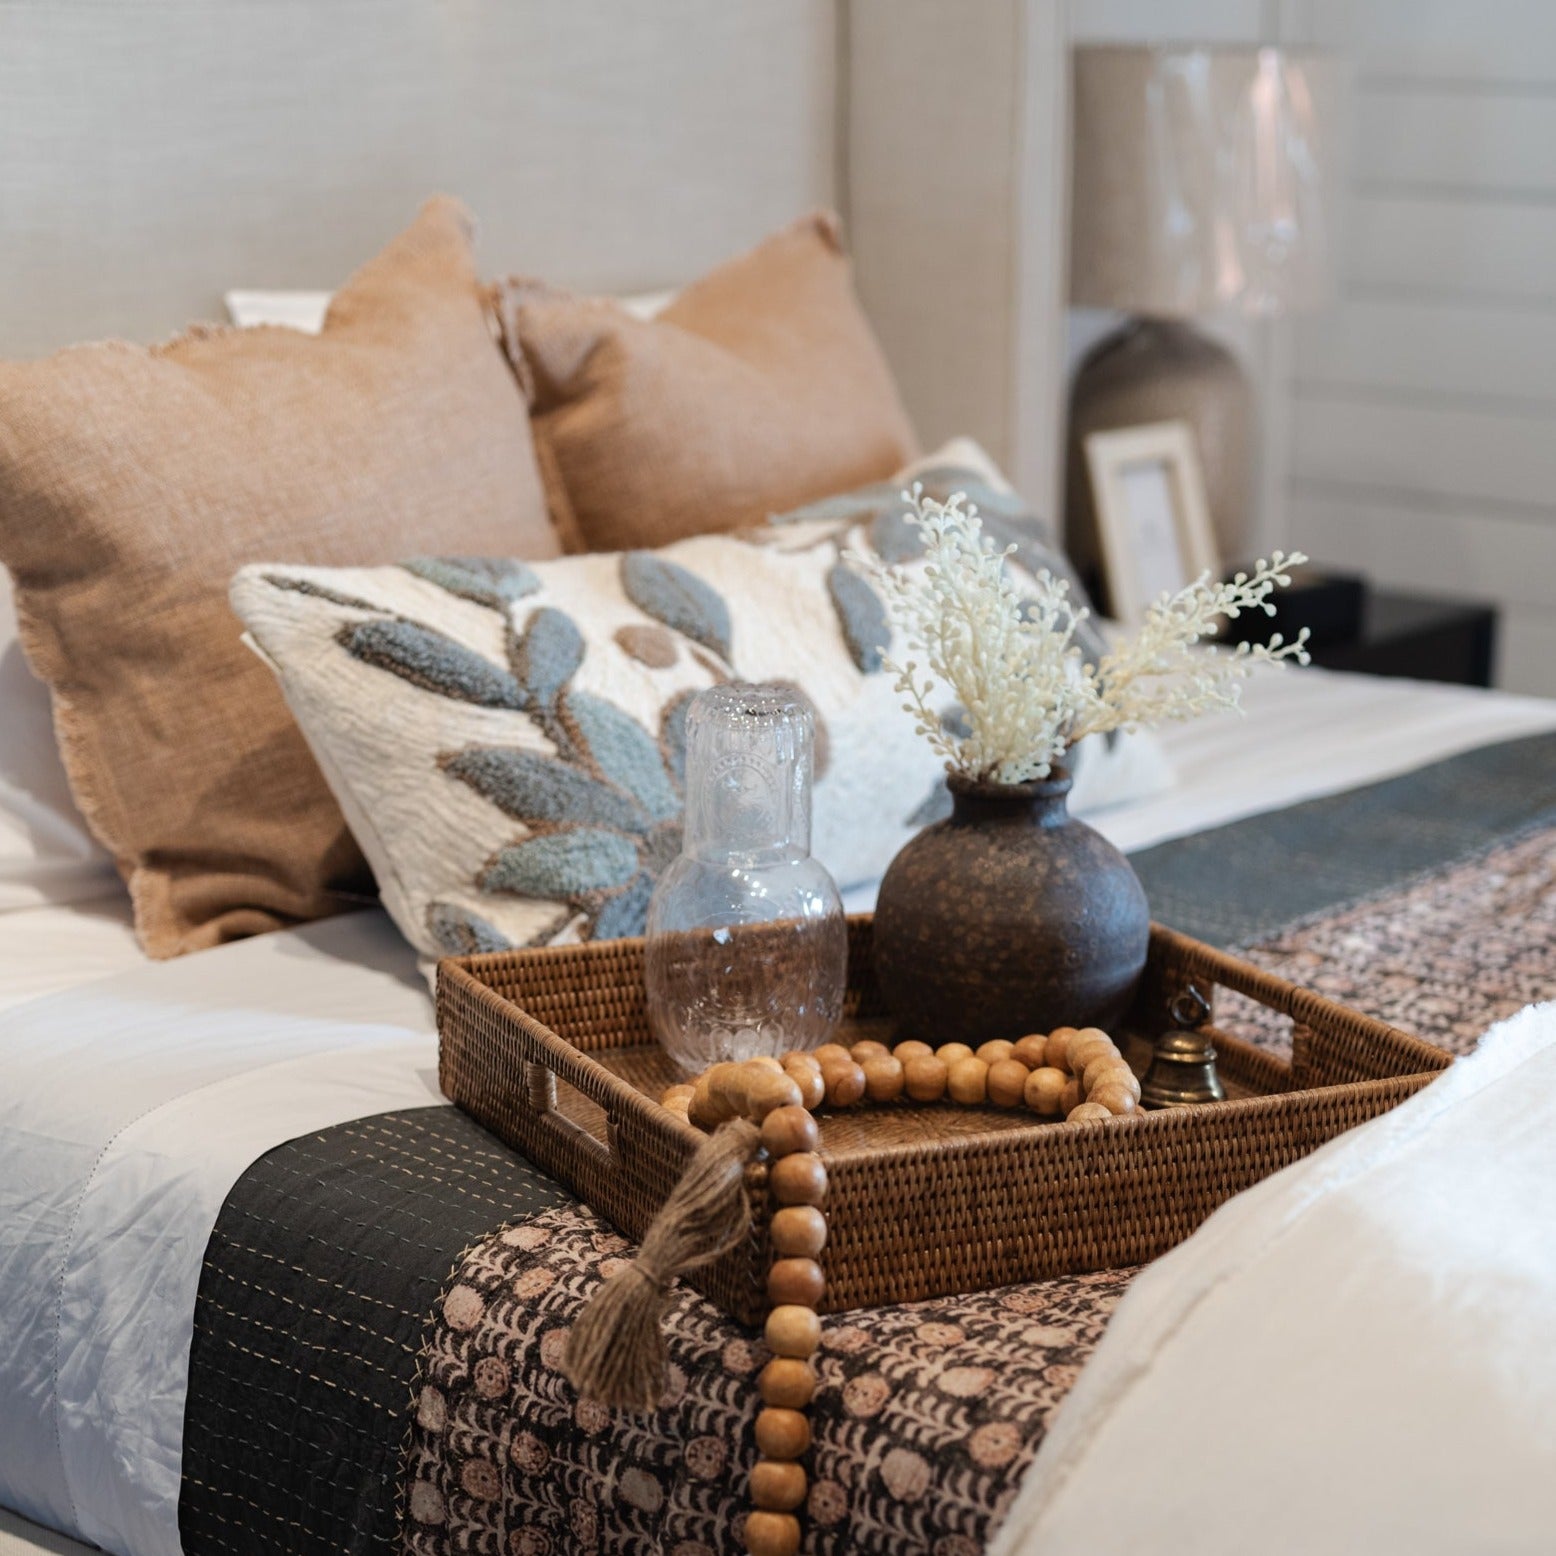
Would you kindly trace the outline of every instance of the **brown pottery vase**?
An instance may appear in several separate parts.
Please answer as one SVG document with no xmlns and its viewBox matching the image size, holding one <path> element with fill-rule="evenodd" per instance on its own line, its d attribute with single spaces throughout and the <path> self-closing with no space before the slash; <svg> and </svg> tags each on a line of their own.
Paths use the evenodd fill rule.
<svg viewBox="0 0 1556 1556">
<path fill-rule="evenodd" d="M 874 962 L 883 996 L 904 1032 L 933 1042 L 1011 1039 L 1063 1025 L 1108 1027 L 1126 1008 L 1146 962 L 1150 918 L 1144 890 L 1126 858 L 1095 830 L 1068 815 L 1069 775 L 1058 769 L 1046 780 L 1014 785 L 976 782 L 955 774 L 947 779 L 954 801 L 952 816 L 923 830 L 897 854 L 881 883 L 874 920 Z"/>
</svg>

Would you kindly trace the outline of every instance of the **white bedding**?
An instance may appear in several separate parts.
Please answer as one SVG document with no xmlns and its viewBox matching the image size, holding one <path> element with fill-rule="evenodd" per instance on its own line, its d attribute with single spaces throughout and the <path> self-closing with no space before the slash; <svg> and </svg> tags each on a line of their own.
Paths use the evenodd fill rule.
<svg viewBox="0 0 1556 1556">
<path fill-rule="evenodd" d="M 379 912 L 364 913 L 159 964 L 145 963 L 129 939 L 121 906 L 26 911 L 0 914 L 0 1439 L 0 1503 L 121 1552 L 177 1553 L 177 1506 L 187 1354 L 201 1258 L 219 1206 L 238 1176 L 263 1152 L 301 1134 L 369 1113 L 437 1101 L 431 1004 L 409 951 Z M 1247 689 L 1248 719 L 1207 721 L 1166 734 L 1180 782 L 1171 793 L 1091 820 L 1123 847 L 1134 848 L 1384 777 L 1475 746 L 1556 728 L 1556 703 L 1401 682 L 1301 672 L 1258 676 Z"/>
<path fill-rule="evenodd" d="M 1134 1281 L 1056 1421 L 993 1544 L 990 1556 L 1120 1556 L 1149 1551 L 1218 1556 L 1409 1552 L 1411 1556 L 1549 1552 L 1556 1543 L 1556 1351 L 1549 1342 L 1556 1297 L 1556 1002 L 1530 1007 L 1492 1030 L 1478 1051 L 1410 1101 L 1233 1199 L 1202 1230 Z M 1207 1465 L 1213 1465 L 1216 1495 L 1205 1494 Z"/>
</svg>

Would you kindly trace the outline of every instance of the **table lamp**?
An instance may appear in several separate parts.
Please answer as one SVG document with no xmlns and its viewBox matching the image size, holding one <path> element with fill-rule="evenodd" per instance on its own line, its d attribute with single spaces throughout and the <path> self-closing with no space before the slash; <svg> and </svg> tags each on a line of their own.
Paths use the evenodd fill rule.
<svg viewBox="0 0 1556 1556">
<path fill-rule="evenodd" d="M 1255 412 L 1249 383 L 1232 353 L 1188 322 L 1219 308 L 1260 317 L 1320 306 L 1330 297 L 1340 77 L 1334 57 L 1306 50 L 1177 46 L 1082 46 L 1075 49 L 1070 304 L 1119 310 L 1133 316 L 1083 358 L 1072 388 L 1068 446 L 1066 544 L 1084 577 L 1100 572 L 1097 530 L 1083 445 L 1090 432 L 1175 420 L 1187 421 L 1195 433 L 1215 535 L 1223 559 L 1243 555 L 1252 485 Z"/>
</svg>

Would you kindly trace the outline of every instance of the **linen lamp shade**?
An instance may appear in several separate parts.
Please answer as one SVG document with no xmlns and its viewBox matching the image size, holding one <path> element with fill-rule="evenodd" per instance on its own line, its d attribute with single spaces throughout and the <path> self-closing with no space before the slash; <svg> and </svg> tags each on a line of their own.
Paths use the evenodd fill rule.
<svg viewBox="0 0 1556 1556">
<path fill-rule="evenodd" d="M 1271 48 L 1227 49 L 1098 46 L 1075 50 L 1073 198 L 1070 301 L 1075 305 L 1113 308 L 1154 317 L 1187 317 L 1227 306 L 1259 314 L 1322 306 L 1332 286 L 1330 211 L 1337 170 L 1339 68 L 1332 56 Z"/>
<path fill-rule="evenodd" d="M 1077 371 L 1071 399 L 1065 543 L 1083 573 L 1107 595 L 1083 443 L 1091 432 L 1172 420 L 1186 420 L 1194 430 L 1212 521 L 1222 558 L 1237 556 L 1248 542 L 1254 411 L 1249 386 L 1232 353 L 1183 321 L 1219 309 L 1263 316 L 1324 305 L 1332 288 L 1334 191 L 1339 175 L 1341 69 L 1331 56 L 1310 51 L 1184 46 L 1082 46 L 1074 52 L 1070 303 L 1124 311 L 1132 320 L 1093 349 Z"/>
</svg>

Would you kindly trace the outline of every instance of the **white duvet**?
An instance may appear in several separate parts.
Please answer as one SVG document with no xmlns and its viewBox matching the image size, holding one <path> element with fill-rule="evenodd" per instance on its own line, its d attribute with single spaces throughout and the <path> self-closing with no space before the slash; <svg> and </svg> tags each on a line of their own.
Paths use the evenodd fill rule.
<svg viewBox="0 0 1556 1556">
<path fill-rule="evenodd" d="M 437 1101 L 431 1005 L 410 953 L 380 913 L 365 913 L 156 965 L 140 960 L 117 909 L 97 904 L 86 918 L 66 910 L 0 914 L 0 1503 L 122 1553 L 178 1553 L 177 1500 L 188 1348 L 202 1253 L 224 1196 L 253 1159 L 290 1138 L 358 1116 Z M 1401 772 L 1466 748 L 1556 728 L 1556 704 L 1449 688 L 1302 672 L 1259 676 L 1248 687 L 1248 719 L 1208 721 L 1166 735 L 1179 782 L 1171 793 L 1091 819 L 1123 847 L 1134 848 Z M 1111 1498 L 1099 1519 L 1118 1518 L 1122 1500 Z"/>
</svg>

